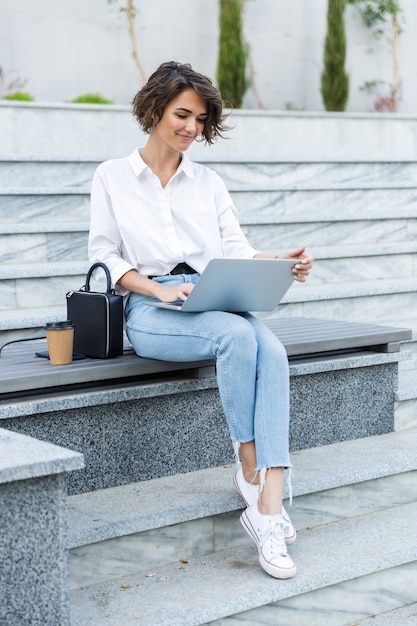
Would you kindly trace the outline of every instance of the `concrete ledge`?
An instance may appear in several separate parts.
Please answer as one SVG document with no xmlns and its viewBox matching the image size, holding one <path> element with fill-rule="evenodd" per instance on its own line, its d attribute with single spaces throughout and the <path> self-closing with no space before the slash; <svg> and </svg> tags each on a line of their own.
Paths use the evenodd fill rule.
<svg viewBox="0 0 417 626">
<path fill-rule="evenodd" d="M 74 625 L 101 624 L 105 613 L 109 626 L 117 626 L 121 623 L 152 626 L 189 626 L 206 623 L 314 590 L 417 560 L 417 527 L 414 522 L 417 511 L 417 503 L 396 507 L 394 516 L 391 509 L 327 524 L 313 529 L 300 532 L 297 542 L 291 548 L 291 555 L 300 566 L 296 578 L 282 582 L 265 575 L 259 568 L 257 553 L 252 544 L 196 558 L 190 558 L 185 568 L 178 568 L 178 562 L 158 569 L 158 579 L 147 576 L 142 572 L 125 576 L 118 581 L 126 584 L 126 592 L 113 582 L 94 585 L 71 593 L 72 617 Z M 402 542 L 392 542 L 391 537 L 398 532 L 402 538 Z"/>
<path fill-rule="evenodd" d="M 156 380 L 139 383 L 118 384 L 113 381 L 110 388 L 90 388 L 87 393 L 74 392 L 61 390 L 55 394 L 40 395 L 35 398 L 24 398 L 0 402 L 0 420 L 53 412 L 60 410 L 76 409 L 107 405 L 118 402 L 125 402 L 172 395 L 180 393 L 190 393 L 218 388 L 215 377 L 211 376 L 203 379 L 186 379 L 180 374 L 176 379 L 160 381 Z M 353 355 L 343 355 L 331 357 L 317 357 L 290 364 L 290 377 L 301 377 L 307 374 L 318 374 L 328 372 L 370 367 L 388 364 L 395 364 L 410 358 L 410 353 L 406 350 L 401 352 L 389 353 L 382 353 L 364 352 Z"/>
<path fill-rule="evenodd" d="M 126 386 L 120 385 L 108 390 L 88 390 L 83 394 L 55 394 L 44 398 L 4 403 L 1 407 L 2 423 L 5 427 L 84 453 L 86 469 L 68 474 L 68 487 L 71 494 L 216 466 L 233 462 L 233 452 L 214 377 L 202 380 L 182 379 Z M 291 366 L 293 370 L 290 381 L 290 446 L 292 451 L 394 431 L 394 391 L 397 386 L 398 361 L 408 355 L 399 352 L 390 354 L 365 354 L 354 357 L 341 357 L 334 362 L 330 359 Z"/>
<path fill-rule="evenodd" d="M 65 513 L 64 499 L 66 486 L 63 473 L 83 467 L 83 455 L 0 428 L 0 584 L 2 599 L 0 603 L 0 623 L 5 625 L 40 624 L 46 626 L 67 625 L 69 621 L 68 586 L 68 559 L 65 537 L 66 529 L 64 517 Z"/>
<path fill-rule="evenodd" d="M 232 487 L 235 464 L 228 466 L 223 466 L 150 480 L 68 497 L 68 512 L 69 526 L 68 547 L 71 548 L 130 534 L 224 513 L 242 508 L 242 499 Z M 344 442 L 297 452 L 292 455 L 294 470 L 293 495 L 296 497 L 372 480 L 417 469 L 417 428 L 406 431 Z M 283 494 L 288 497 L 286 485 Z"/>
<path fill-rule="evenodd" d="M 86 461 L 85 471 L 72 471 L 67 479 L 71 494 L 216 466 L 233 461 L 233 451 L 219 396 L 212 362 L 172 363 L 138 358 L 133 352 L 117 359 L 76 361 L 72 365 L 51 367 L 46 359 L 34 359 L 33 347 L 28 353 L 19 348 L 15 359 L 9 357 L 7 370 L 3 370 L 1 383 L 0 420 L 4 427 L 83 453 Z M 290 364 L 290 450 L 295 451 L 394 431 L 394 394 L 398 386 L 398 362 L 408 358 L 410 353 L 399 351 L 400 341 L 411 336 L 410 329 L 342 323 L 293 317 L 289 320 L 270 320 L 271 328 L 282 340 L 288 354 L 293 354 Z M 196 367 L 206 375 L 201 378 L 193 378 Z"/>
<path fill-rule="evenodd" d="M 379 615 L 375 615 L 359 622 L 358 621 L 358 626 L 414 626 L 417 624 L 417 603 L 414 603 Z"/>
<path fill-rule="evenodd" d="M 0 428 L 0 484 L 62 473 L 83 468 L 84 464 L 82 454 L 23 435 Z"/>
<path fill-rule="evenodd" d="M 229 124 L 234 128 L 226 135 L 231 139 L 222 141 L 211 147 L 195 143 L 189 151 L 193 158 L 208 160 L 228 159 L 250 161 L 254 158 L 253 145 L 257 146 L 255 158 L 259 161 L 270 161 L 272 154 L 275 160 L 314 160 L 327 159 L 331 161 L 339 159 L 356 161 L 358 153 L 363 160 L 391 161 L 412 159 L 416 158 L 417 117 L 413 115 L 362 113 L 285 112 L 277 111 L 235 110 L 229 118 Z M 143 134 L 133 119 L 128 106 L 102 106 L 44 103 L 14 103 L 0 102 L 0 125 L 2 129 L 2 154 L 47 156 L 73 155 L 77 157 L 92 155 L 102 160 L 111 156 L 125 156 L 144 140 Z M 111 138 L 106 131 L 112 127 Z"/>
</svg>

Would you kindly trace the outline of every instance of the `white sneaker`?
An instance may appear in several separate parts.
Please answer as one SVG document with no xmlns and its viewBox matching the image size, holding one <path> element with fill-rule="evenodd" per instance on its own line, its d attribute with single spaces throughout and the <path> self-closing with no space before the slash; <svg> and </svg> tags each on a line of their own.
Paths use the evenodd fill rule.
<svg viewBox="0 0 417 626">
<path fill-rule="evenodd" d="M 262 515 L 258 509 L 256 502 L 243 512 L 240 518 L 242 525 L 255 542 L 258 548 L 260 566 L 270 575 L 279 579 L 288 579 L 294 577 L 296 573 L 296 566 L 291 558 L 288 554 L 285 539 L 285 534 L 287 531 L 287 524 L 282 515 L 272 515 L 274 516 Z"/>
<path fill-rule="evenodd" d="M 246 481 L 243 475 L 242 466 L 240 465 L 234 476 L 234 486 L 245 502 L 248 508 L 249 507 L 258 501 L 259 491 L 259 485 L 255 485 Z M 289 516 L 283 505 L 282 506 L 282 516 L 286 523 L 285 542 L 289 545 L 295 542 L 297 534 L 294 525 L 293 525 Z"/>
</svg>

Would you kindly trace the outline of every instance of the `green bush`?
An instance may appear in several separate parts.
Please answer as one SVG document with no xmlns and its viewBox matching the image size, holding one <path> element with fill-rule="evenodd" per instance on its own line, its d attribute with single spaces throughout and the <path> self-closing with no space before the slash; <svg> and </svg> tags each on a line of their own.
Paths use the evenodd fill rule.
<svg viewBox="0 0 417 626">
<path fill-rule="evenodd" d="M 93 93 L 87 93 L 79 96 L 70 101 L 73 103 L 98 104 L 113 104 L 114 100 L 108 99 L 97 92 Z"/>
<path fill-rule="evenodd" d="M 240 108 L 242 103 L 243 97 L 249 85 L 246 74 L 246 66 L 248 54 L 248 48 L 243 38 L 242 29 L 242 18 L 243 4 L 244 0 L 220 0 L 220 15 L 219 19 L 220 27 L 219 50 L 217 69 L 217 81 L 220 92 L 226 105 L 236 108 Z"/>
<path fill-rule="evenodd" d="M 34 101 L 35 99 L 32 95 L 27 92 L 17 91 L 16 92 L 10 93 L 5 95 L 4 98 L 5 100 L 14 101 Z"/>
<path fill-rule="evenodd" d="M 348 99 L 349 91 L 349 78 L 345 70 L 346 42 L 344 20 L 344 13 L 346 0 L 328 0 L 327 25 L 327 31 L 324 49 L 324 68 L 321 77 L 321 91 L 325 107 L 327 111 L 344 111 Z"/>
</svg>

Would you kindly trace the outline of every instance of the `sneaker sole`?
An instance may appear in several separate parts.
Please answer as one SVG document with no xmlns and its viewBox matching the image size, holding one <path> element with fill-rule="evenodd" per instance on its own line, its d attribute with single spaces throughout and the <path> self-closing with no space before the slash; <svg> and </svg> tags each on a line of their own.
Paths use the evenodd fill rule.
<svg viewBox="0 0 417 626">
<path fill-rule="evenodd" d="M 259 562 L 262 568 L 271 576 L 275 578 L 284 580 L 292 578 L 296 575 L 297 571 L 296 564 L 292 568 L 284 569 L 280 569 L 273 565 L 263 557 L 262 553 L 259 548 L 257 537 L 254 533 L 250 525 L 248 525 L 245 518 L 244 513 L 242 513 L 240 517 L 240 521 L 242 525 L 245 530 L 255 543 L 258 549 L 259 557 Z"/>
<path fill-rule="evenodd" d="M 291 537 L 285 536 L 285 541 L 287 545 L 291 545 L 292 544 L 296 541 L 297 535 L 297 533 L 293 524 L 290 522 L 292 527 L 294 528 L 294 533 Z"/>
<path fill-rule="evenodd" d="M 277 579 L 285 580 L 293 578 L 297 572 L 297 568 L 295 564 L 292 568 L 285 569 L 275 567 L 268 561 L 264 559 L 262 554 L 260 552 L 259 557 L 259 562 L 262 568 L 271 576 Z"/>
</svg>

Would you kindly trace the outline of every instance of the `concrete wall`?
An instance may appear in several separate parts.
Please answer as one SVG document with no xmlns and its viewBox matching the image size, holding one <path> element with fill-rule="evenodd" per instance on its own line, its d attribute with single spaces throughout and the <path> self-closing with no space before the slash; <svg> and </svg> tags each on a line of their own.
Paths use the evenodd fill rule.
<svg viewBox="0 0 417 626">
<path fill-rule="evenodd" d="M 138 77 L 132 58 L 125 16 L 119 10 L 125 0 L 111 4 L 106 0 L 2 0 L 0 4 L 0 67 L 5 75 L 0 88 L 3 94 L 9 83 L 16 78 L 27 80 L 26 87 L 39 101 L 57 102 L 68 101 L 82 93 L 98 91 L 120 104 L 129 103 L 138 86 Z M 320 82 L 326 21 L 327 0 L 294 0 L 288 4 L 278 0 L 245 0 L 245 32 L 251 48 L 257 89 L 266 109 L 283 110 L 287 105 L 308 110 L 322 110 Z M 138 0 L 137 39 L 143 65 L 148 76 L 162 60 L 190 61 L 196 69 L 215 77 L 218 34 L 218 0 L 178 0 L 174 2 L 163 0 Z M 372 110 L 374 98 L 358 89 L 365 81 L 378 80 L 389 81 L 391 74 L 390 46 L 386 36 L 377 41 L 363 24 L 355 7 L 349 5 L 346 10 L 346 26 L 348 42 L 347 66 L 351 83 L 348 111 L 358 112 Z M 414 113 L 417 109 L 416 75 L 414 65 L 416 55 L 417 7 L 415 0 L 401 0 L 404 11 L 403 32 L 399 41 L 399 63 L 403 86 L 403 96 L 399 111 L 403 113 Z M 257 108 L 254 92 L 248 91 L 244 103 L 244 108 Z"/>
<path fill-rule="evenodd" d="M 227 139 L 220 140 L 211 146 L 195 142 L 190 148 L 188 154 L 192 159 L 210 162 L 226 160 L 255 162 L 284 161 L 395 161 L 417 160 L 417 116 L 408 115 L 345 113 L 256 111 L 251 110 L 239 110 L 232 113 L 228 122 L 232 128 L 227 134 Z M 99 161 L 112 157 L 126 156 L 139 145 L 144 145 L 146 138 L 130 114 L 130 107 L 121 105 L 101 106 L 66 104 L 12 103 L 0 101 L 0 158 L 30 157 L 46 158 L 63 157 L 88 158 Z"/>
</svg>

